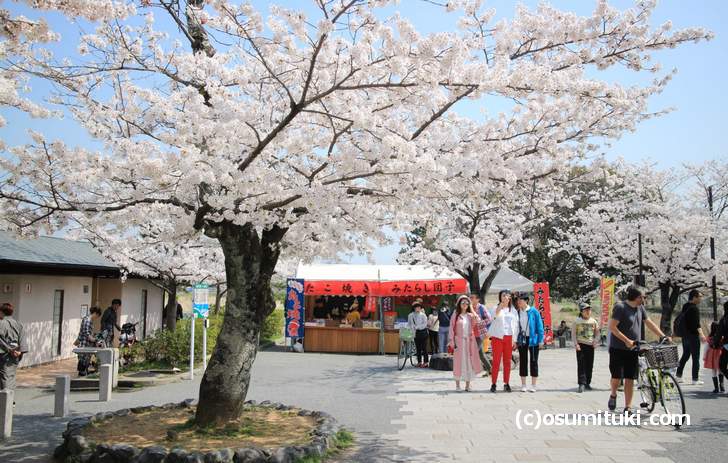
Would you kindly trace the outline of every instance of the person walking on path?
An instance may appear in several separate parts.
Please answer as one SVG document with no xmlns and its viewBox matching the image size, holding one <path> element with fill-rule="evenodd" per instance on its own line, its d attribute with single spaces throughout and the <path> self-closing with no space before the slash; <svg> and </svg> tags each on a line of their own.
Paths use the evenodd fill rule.
<svg viewBox="0 0 728 463">
<path fill-rule="evenodd" d="M 703 333 L 700 323 L 700 316 L 698 306 L 702 300 L 702 293 L 696 289 L 689 291 L 689 299 L 682 309 L 685 319 L 685 334 L 682 338 L 682 345 L 683 351 L 679 363 L 676 374 L 678 382 L 682 382 L 682 377 L 685 366 L 689 358 L 692 357 L 692 385 L 701 385 L 705 383 L 699 379 L 700 365 L 700 357 L 701 343 L 706 342 L 706 338 Z"/>
<path fill-rule="evenodd" d="M 437 313 L 439 330 L 438 331 L 438 345 L 440 353 L 445 353 L 447 348 L 450 328 L 450 323 L 451 317 L 453 312 L 444 304 Z"/>
<path fill-rule="evenodd" d="M 719 322 L 713 321 L 711 325 L 710 333 L 707 339 L 707 344 L 708 344 L 704 358 L 704 368 L 711 370 L 712 375 L 712 380 L 714 387 L 713 393 L 724 392 L 724 377 L 722 373 L 720 373 L 720 361 L 722 346 L 720 343 L 721 339 L 719 332 Z"/>
<path fill-rule="evenodd" d="M 491 392 L 495 393 L 497 389 L 497 381 L 501 362 L 503 365 L 503 373 L 504 391 L 511 392 L 511 388 L 509 384 L 511 369 L 511 360 L 513 348 L 513 336 L 517 334 L 518 328 L 518 314 L 516 309 L 512 305 L 511 294 L 507 291 L 500 291 L 498 305 L 491 309 L 489 313 L 492 322 L 489 329 L 492 349 L 492 366 L 491 377 L 492 379 Z"/>
<path fill-rule="evenodd" d="M 518 325 L 517 344 L 519 355 L 519 371 L 521 379 L 521 392 L 536 392 L 537 379 L 539 374 L 539 368 L 538 364 L 539 350 L 543 348 L 544 336 L 544 329 L 542 317 L 539 312 L 535 307 L 529 306 L 529 300 L 528 296 L 524 294 L 519 294 L 516 299 L 518 311 Z M 527 378 L 529 374 L 529 367 L 531 375 L 531 386 L 527 388 Z"/>
<path fill-rule="evenodd" d="M 74 346 L 83 348 L 84 347 L 95 346 L 96 341 L 93 335 L 93 323 L 101 316 L 101 309 L 95 306 L 90 309 L 89 314 L 83 317 L 78 336 L 74 342 Z M 86 376 L 91 362 L 91 358 L 92 354 L 78 354 L 77 372 L 79 376 Z"/>
<path fill-rule="evenodd" d="M 453 374 L 456 384 L 456 391 L 461 392 L 460 382 L 465 381 L 465 391 L 471 391 L 471 382 L 482 369 L 478 353 L 476 326 L 478 319 L 471 306 L 470 301 L 467 296 L 463 295 L 457 298 L 455 311 L 451 317 L 448 341 L 448 348 L 453 351 Z"/>
<path fill-rule="evenodd" d="M 728 300 L 723 304 L 724 312 L 723 317 L 720 319 L 719 324 L 718 335 L 720 339 L 721 353 L 719 361 L 719 368 L 724 378 L 728 377 Z M 721 392 L 725 392 L 724 387 L 720 387 Z"/>
<path fill-rule="evenodd" d="M 5 303 L 0 306 L 0 390 L 15 390 L 16 386 L 16 375 L 17 367 L 23 356 L 28 350 L 22 324 L 13 318 L 14 308 L 11 303 Z"/>
<path fill-rule="evenodd" d="M 585 390 L 592 390 L 591 385 L 595 348 L 600 340 L 600 328 L 598 323 L 591 315 L 591 306 L 587 303 L 580 303 L 579 308 L 579 316 L 575 321 L 572 328 L 572 338 L 574 340 L 577 362 L 578 392 L 581 393 Z"/>
<path fill-rule="evenodd" d="M 427 324 L 429 336 L 429 343 L 430 353 L 433 354 L 438 353 L 438 339 L 439 325 L 438 312 L 434 305 L 431 309 L 430 315 L 428 315 L 428 322 Z"/>
<path fill-rule="evenodd" d="M 428 340 L 427 317 L 424 313 L 422 303 L 416 300 L 413 306 L 414 311 L 411 312 L 408 317 L 408 322 L 409 328 L 415 333 L 415 342 L 418 362 L 417 367 L 423 368 L 428 366 L 427 342 Z"/>
<path fill-rule="evenodd" d="M 111 306 L 106 309 L 103 314 L 101 320 L 101 330 L 105 344 L 105 347 L 113 347 L 114 333 L 114 329 L 121 331 L 121 329 L 118 323 L 118 313 L 122 303 L 120 299 L 113 299 Z"/>
<path fill-rule="evenodd" d="M 611 375 L 610 388 L 611 389 L 608 404 L 609 410 L 614 411 L 616 408 L 617 390 L 621 380 L 624 379 L 625 413 L 632 414 L 632 402 L 634 387 L 634 381 L 638 375 L 638 352 L 635 348 L 641 339 L 641 332 L 643 323 L 662 339 L 670 340 L 653 321 L 648 318 L 644 305 L 644 296 L 641 290 L 631 286 L 626 290 L 626 301 L 615 304 L 609 324 L 609 329 L 611 333 L 609 351 L 609 367 Z"/>
</svg>

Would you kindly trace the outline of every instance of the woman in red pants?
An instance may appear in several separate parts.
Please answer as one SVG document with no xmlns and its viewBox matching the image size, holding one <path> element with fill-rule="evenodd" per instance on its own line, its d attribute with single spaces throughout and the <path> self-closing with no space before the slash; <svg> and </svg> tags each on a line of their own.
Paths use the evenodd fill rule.
<svg viewBox="0 0 728 463">
<path fill-rule="evenodd" d="M 495 393 L 497 389 L 497 381 L 501 362 L 503 365 L 503 373 L 504 391 L 511 392 L 511 388 L 509 384 L 511 365 L 511 359 L 513 347 L 513 337 L 517 335 L 518 325 L 518 313 L 516 308 L 512 304 L 510 291 L 504 290 L 498 294 L 499 304 L 488 311 L 493 321 L 489 330 L 492 352 L 492 368 L 491 377 L 492 379 L 491 392 Z"/>
</svg>

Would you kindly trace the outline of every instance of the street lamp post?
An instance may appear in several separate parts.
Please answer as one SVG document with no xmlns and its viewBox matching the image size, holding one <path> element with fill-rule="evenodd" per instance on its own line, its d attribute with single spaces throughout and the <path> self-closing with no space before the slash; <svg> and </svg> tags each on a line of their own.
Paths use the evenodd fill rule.
<svg viewBox="0 0 728 463">
<path fill-rule="evenodd" d="M 712 300 L 714 321 L 718 321 L 717 300 L 717 284 L 716 279 L 715 258 L 715 241 L 713 236 L 711 236 L 710 241 L 710 251 L 711 257 L 714 265 L 712 279 Z M 712 222 L 713 216 L 713 190 L 712 186 L 708 186 L 708 201 L 710 216 Z"/>
</svg>

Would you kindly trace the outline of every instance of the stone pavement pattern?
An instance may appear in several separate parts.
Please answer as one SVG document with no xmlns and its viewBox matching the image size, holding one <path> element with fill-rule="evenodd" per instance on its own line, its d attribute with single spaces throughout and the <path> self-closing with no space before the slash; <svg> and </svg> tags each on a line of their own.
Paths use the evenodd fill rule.
<svg viewBox="0 0 728 463">
<path fill-rule="evenodd" d="M 707 385 L 701 390 L 688 388 L 688 412 L 700 415 L 692 426 L 677 432 L 669 428 L 656 429 L 600 427 L 516 430 L 515 413 L 518 408 L 546 411 L 574 411 L 591 412 L 606 407 L 607 352 L 597 352 L 594 385 L 600 390 L 582 394 L 576 394 L 574 352 L 570 349 L 542 351 L 540 391 L 534 394 L 518 392 L 490 394 L 490 378 L 477 378 L 474 393 L 455 394 L 452 374 L 408 367 L 402 372 L 396 371 L 394 357 L 261 352 L 255 363 L 248 398 L 255 400 L 270 400 L 328 412 L 357 435 L 357 448 L 335 460 L 339 462 L 448 461 L 601 461 L 605 462 L 634 461 L 692 463 L 696 461 L 723 462 L 728 452 L 728 395 L 717 397 L 707 392 Z M 0 463 L 51 461 L 49 455 L 60 440 L 60 435 L 68 419 L 53 418 L 53 393 L 37 388 L 18 389 L 13 440 L 0 445 Z M 110 403 L 98 403 L 98 393 L 72 393 L 70 408 L 75 416 L 148 404 L 159 404 L 197 397 L 200 374 L 194 381 L 183 381 L 115 394 Z M 516 373 L 511 381 L 512 385 L 520 384 Z"/>
<path fill-rule="evenodd" d="M 576 394 L 575 356 L 572 349 L 551 349 L 541 352 L 539 385 L 536 393 L 520 392 L 520 378 L 517 370 L 511 374 L 510 383 L 514 392 L 506 393 L 502 391 L 502 372 L 500 376 L 496 395 L 490 392 L 491 377 L 475 379 L 473 392 L 455 393 L 452 375 L 446 377 L 440 372 L 406 369 L 397 383 L 397 394 L 391 397 L 399 402 L 403 417 L 395 421 L 399 429 L 392 437 L 399 446 L 410 446 L 427 455 L 420 458 L 402 455 L 402 461 L 442 461 L 505 462 L 509 461 L 548 462 L 560 461 L 667 463 L 674 461 L 665 456 L 655 456 L 667 451 L 663 444 L 678 444 L 688 437 L 683 433 L 674 431 L 672 427 L 632 427 L 584 426 L 542 427 L 537 430 L 524 427 L 520 431 L 516 424 L 516 412 L 520 409 L 524 412 L 538 410 L 543 413 L 591 413 L 606 409 L 608 375 L 608 354 L 602 351 L 596 356 L 593 384 L 598 390 Z M 617 407 L 624 407 L 623 396 L 620 392 Z"/>
</svg>

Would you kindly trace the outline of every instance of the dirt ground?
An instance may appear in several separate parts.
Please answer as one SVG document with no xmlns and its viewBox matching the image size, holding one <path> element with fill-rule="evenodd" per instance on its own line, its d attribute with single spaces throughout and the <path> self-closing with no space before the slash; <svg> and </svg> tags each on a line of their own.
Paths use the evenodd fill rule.
<svg viewBox="0 0 728 463">
<path fill-rule="evenodd" d="M 185 424 L 194 414 L 194 409 L 155 410 L 144 413 L 112 418 L 93 424 L 82 433 L 87 440 L 96 444 L 109 442 L 114 444 L 127 443 L 141 448 L 156 445 L 168 448 L 182 448 L 188 451 L 205 452 L 222 448 L 237 448 L 253 446 L 265 448 L 307 444 L 310 440 L 310 433 L 315 427 L 314 418 L 297 416 L 296 412 L 257 408 L 246 410 L 242 418 L 234 423 L 229 424 L 222 429 L 204 430 L 189 427 Z M 169 429 L 177 433 L 173 440 L 167 437 Z"/>
</svg>

